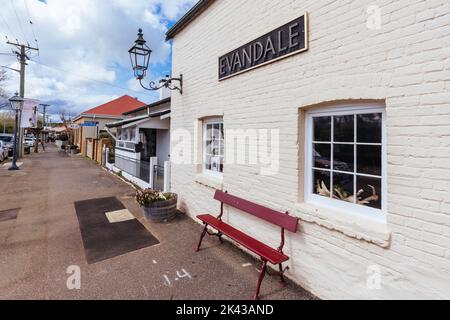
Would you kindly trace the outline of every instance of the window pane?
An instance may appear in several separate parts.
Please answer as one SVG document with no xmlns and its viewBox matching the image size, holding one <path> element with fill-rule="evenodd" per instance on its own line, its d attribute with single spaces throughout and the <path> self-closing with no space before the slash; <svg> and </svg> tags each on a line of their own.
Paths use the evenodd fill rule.
<svg viewBox="0 0 450 320">
<path fill-rule="evenodd" d="M 220 135 L 220 125 L 218 124 L 214 124 L 213 126 L 212 139 L 215 140 L 219 139 Z"/>
<path fill-rule="evenodd" d="M 206 144 L 206 148 L 205 153 L 211 155 L 212 153 L 212 143 L 211 141 L 207 141 Z"/>
<path fill-rule="evenodd" d="M 381 146 L 363 145 L 357 145 L 357 172 L 359 173 L 375 175 L 381 176 L 382 169 L 381 166 L 381 156 L 382 148 Z"/>
<path fill-rule="evenodd" d="M 211 140 L 212 138 L 212 124 L 207 124 L 206 127 L 206 138 L 207 140 Z"/>
<path fill-rule="evenodd" d="M 313 159 L 314 167 L 319 168 L 323 168 L 330 169 L 331 167 L 331 144 L 313 144 Z"/>
<path fill-rule="evenodd" d="M 205 169 L 207 170 L 211 170 L 211 156 L 207 155 L 205 158 Z"/>
<path fill-rule="evenodd" d="M 220 144 L 219 141 L 213 141 L 212 154 L 213 155 L 219 155 L 219 148 Z"/>
<path fill-rule="evenodd" d="M 314 141 L 331 141 L 331 117 L 315 117 L 313 118 L 314 136 Z"/>
<path fill-rule="evenodd" d="M 216 171 L 219 172 L 220 166 L 221 160 L 220 162 L 220 157 L 218 156 L 214 156 L 212 157 L 211 158 L 211 169 L 212 171 Z"/>
<path fill-rule="evenodd" d="M 349 202 L 354 203 L 354 175 L 337 173 L 333 173 L 333 190 L 334 198 L 345 201 Z"/>
<path fill-rule="evenodd" d="M 313 170 L 313 193 L 327 197 L 331 197 L 330 188 L 330 173 L 325 171 L 317 170 Z"/>
<path fill-rule="evenodd" d="M 358 194 L 357 192 L 358 204 L 367 206 L 378 209 L 381 209 L 381 205 L 382 201 L 381 196 L 382 192 L 381 187 L 381 179 L 359 176 L 357 176 L 357 186 Z"/>
<path fill-rule="evenodd" d="M 219 157 L 219 162 L 220 160 L 219 165 L 219 172 L 223 173 L 223 163 L 224 157 Z"/>
<path fill-rule="evenodd" d="M 334 147 L 334 151 L 333 168 L 334 170 L 354 172 L 354 145 L 350 145 L 334 144 L 333 149 Z"/>
<path fill-rule="evenodd" d="M 373 114 L 359 114 L 357 117 L 357 142 L 364 143 L 382 143 L 382 113 L 375 113 Z"/>
<path fill-rule="evenodd" d="M 225 144 L 223 140 L 221 140 L 219 144 L 219 149 L 221 157 L 222 155 L 223 157 L 224 153 Z"/>
<path fill-rule="evenodd" d="M 354 142 L 354 116 L 352 115 L 347 115 L 343 116 L 335 116 L 334 119 L 334 141 L 337 142 Z"/>
</svg>

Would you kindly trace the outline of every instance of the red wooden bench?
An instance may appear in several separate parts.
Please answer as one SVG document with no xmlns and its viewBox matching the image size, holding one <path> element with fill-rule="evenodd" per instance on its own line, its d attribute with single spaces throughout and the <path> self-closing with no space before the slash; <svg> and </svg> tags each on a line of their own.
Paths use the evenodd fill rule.
<svg viewBox="0 0 450 320">
<path fill-rule="evenodd" d="M 298 218 L 289 216 L 288 213 L 282 213 L 249 201 L 229 194 L 217 189 L 213 198 L 221 202 L 221 207 L 219 216 L 215 217 L 209 214 L 199 215 L 196 217 L 201 220 L 205 226 L 201 235 L 196 252 L 200 250 L 201 244 L 203 239 L 206 234 L 218 236 L 222 243 L 222 235 L 225 235 L 259 256 L 262 262 L 254 299 L 258 300 L 261 283 L 267 271 L 267 262 L 279 266 L 279 272 L 277 272 L 283 284 L 285 283 L 283 274 L 285 270 L 281 264 L 290 258 L 282 252 L 285 240 L 284 231 L 287 230 L 296 233 L 298 224 Z M 281 242 L 278 248 L 275 249 L 252 237 L 222 221 L 223 209 L 225 204 L 257 217 L 275 225 L 281 227 Z M 208 231 L 208 226 L 217 230 L 217 233 L 212 233 Z"/>
</svg>

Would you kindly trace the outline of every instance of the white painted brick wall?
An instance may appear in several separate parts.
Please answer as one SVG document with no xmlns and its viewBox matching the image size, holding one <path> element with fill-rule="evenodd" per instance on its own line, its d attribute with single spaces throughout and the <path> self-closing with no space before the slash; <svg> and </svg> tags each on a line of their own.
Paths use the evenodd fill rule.
<svg viewBox="0 0 450 320">
<path fill-rule="evenodd" d="M 255 166 L 245 165 L 225 166 L 223 185 L 230 192 L 280 210 L 291 210 L 299 198 L 299 177 L 298 152 L 298 110 L 302 107 L 327 101 L 346 99 L 386 99 L 388 143 L 388 228 L 392 233 L 390 245 L 386 248 L 333 231 L 313 223 L 302 222 L 298 234 L 288 234 L 286 253 L 291 256 L 289 277 L 322 298 L 364 299 L 421 298 L 450 298 L 450 6 L 448 0 L 313 1 L 219 0 L 174 38 L 173 45 L 173 75 L 184 74 L 184 93 L 172 95 L 172 130 L 183 128 L 193 132 L 195 120 L 205 116 L 224 114 L 225 128 L 280 128 L 282 150 L 280 172 L 275 176 L 260 176 Z M 310 47 L 309 51 L 251 71 L 221 82 L 217 81 L 218 57 L 299 16 L 307 10 L 310 14 Z M 172 188 L 179 194 L 182 208 L 191 216 L 209 211 L 218 212 L 219 204 L 212 200 L 214 190 L 195 182 L 195 165 L 173 165 Z M 279 242 L 279 230 L 243 214 L 226 209 L 225 219 L 256 237 L 275 245 Z M 382 12 L 382 26 L 380 30 L 368 30 L 366 26 L 366 10 L 369 5 L 379 5 Z M 380 265 L 382 272 L 381 290 L 370 290 L 366 287 L 367 269 L 369 265 Z"/>
</svg>

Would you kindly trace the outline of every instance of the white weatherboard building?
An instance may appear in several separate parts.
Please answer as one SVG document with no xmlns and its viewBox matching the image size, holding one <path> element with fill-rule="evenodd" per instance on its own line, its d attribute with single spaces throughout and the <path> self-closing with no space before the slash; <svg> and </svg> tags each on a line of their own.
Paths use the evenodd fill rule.
<svg viewBox="0 0 450 320">
<path fill-rule="evenodd" d="M 306 289 L 323 299 L 394 299 L 403 298 L 450 299 L 450 3 L 444 0 L 374 1 L 269 1 L 202 0 L 168 32 L 168 39 L 173 39 L 173 75 L 183 74 L 183 94 L 172 95 L 171 118 L 172 190 L 179 194 L 180 208 L 193 218 L 200 213 L 219 211 L 219 203 L 213 199 L 214 189 L 220 189 L 280 211 L 287 211 L 301 219 L 297 234 L 287 234 L 285 253 L 290 256 L 288 276 Z M 279 241 L 279 230 L 249 215 L 227 208 L 223 220 L 276 248 Z M 239 128 L 246 161 L 231 161 L 228 156 L 234 142 L 228 141 Z M 190 161 L 174 161 L 181 144 L 187 148 L 194 146 Z M 264 137 L 269 137 L 268 148 Z"/>
</svg>

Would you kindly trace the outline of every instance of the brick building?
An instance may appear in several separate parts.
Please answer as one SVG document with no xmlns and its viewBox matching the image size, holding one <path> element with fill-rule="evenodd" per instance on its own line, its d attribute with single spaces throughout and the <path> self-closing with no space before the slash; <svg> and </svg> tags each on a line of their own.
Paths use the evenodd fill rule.
<svg viewBox="0 0 450 320">
<path fill-rule="evenodd" d="M 218 211 L 219 204 L 212 199 L 214 189 L 222 189 L 281 211 L 287 211 L 301 219 L 299 233 L 288 235 L 285 252 L 290 256 L 288 276 L 321 298 L 371 299 L 422 298 L 450 298 L 450 3 L 444 0 L 380 1 L 269 1 L 202 0 L 167 33 L 168 39 L 173 39 L 173 75 L 183 74 L 183 94 L 173 94 L 171 110 L 172 159 L 181 145 L 176 135 L 185 135 L 184 147 L 192 147 L 190 162 L 173 160 L 171 188 L 178 193 L 182 209 L 192 217 L 199 213 Z M 279 233 L 264 223 L 227 208 L 223 219 L 256 237 L 277 246 Z M 229 130 L 234 131 L 238 146 L 245 150 L 245 161 L 228 161 L 231 144 Z M 302 17 L 305 23 L 279 28 Z M 272 137 L 270 146 L 266 150 L 263 141 L 266 136 Z M 273 153 L 267 162 L 260 157 L 263 153 Z M 282 49 L 292 47 L 296 51 L 283 55 Z"/>
</svg>

